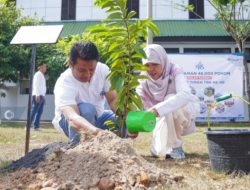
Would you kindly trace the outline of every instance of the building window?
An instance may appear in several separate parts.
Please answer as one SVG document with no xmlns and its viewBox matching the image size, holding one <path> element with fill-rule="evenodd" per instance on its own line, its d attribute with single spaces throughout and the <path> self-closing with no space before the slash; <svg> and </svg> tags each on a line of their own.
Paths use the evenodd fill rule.
<svg viewBox="0 0 250 190">
<path fill-rule="evenodd" d="M 170 53 L 176 54 L 174 53 L 179 53 L 179 48 L 164 48 L 167 53 L 172 54 Z"/>
<path fill-rule="evenodd" d="M 61 20 L 75 20 L 76 18 L 76 0 L 62 0 L 61 16 Z"/>
<path fill-rule="evenodd" d="M 184 48 L 184 53 L 205 53 L 210 54 L 223 53 L 221 54 L 226 53 L 231 53 L 231 48 Z"/>
<path fill-rule="evenodd" d="M 250 63 L 250 48 L 245 48 L 245 56 L 248 63 Z M 237 49 L 236 47 L 235 52 L 238 53 L 239 51 L 238 47 Z"/>
<path fill-rule="evenodd" d="M 132 11 L 132 10 L 136 12 L 136 16 L 135 14 L 133 18 L 139 18 L 139 0 L 127 0 L 127 6 L 128 12 Z"/>
<path fill-rule="evenodd" d="M 29 80 L 21 80 L 19 81 L 20 87 L 20 94 L 29 94 Z"/>
<path fill-rule="evenodd" d="M 25 94 L 29 94 L 29 80 L 27 79 L 22 79 L 24 80 L 19 80 L 20 88 L 20 94 L 25 95 Z M 46 90 L 46 94 L 53 94 L 54 86 L 54 84 L 50 83 L 49 79 L 47 82 L 46 80 L 46 85 L 47 89 Z"/>
<path fill-rule="evenodd" d="M 194 9 L 193 8 L 193 12 L 189 11 L 189 19 L 203 19 L 204 17 L 204 0 L 189 0 L 189 5 L 193 5 Z"/>
</svg>

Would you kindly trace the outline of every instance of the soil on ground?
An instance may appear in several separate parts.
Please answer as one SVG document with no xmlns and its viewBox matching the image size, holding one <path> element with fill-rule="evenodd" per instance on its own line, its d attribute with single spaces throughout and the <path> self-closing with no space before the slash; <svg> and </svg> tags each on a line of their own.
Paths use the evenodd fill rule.
<svg viewBox="0 0 250 190">
<path fill-rule="evenodd" d="M 138 154 L 133 149 L 126 139 L 122 139 L 110 132 L 103 132 L 94 137 L 82 138 L 80 145 L 74 145 L 66 143 L 52 143 L 41 149 L 34 150 L 18 160 L 12 163 L 6 170 L 6 174 L 0 178 L 0 189 L 29 189 L 34 190 L 38 189 L 51 190 L 55 189 L 59 190 L 84 189 L 99 190 L 97 189 L 105 190 L 114 189 L 118 190 L 129 189 L 158 189 L 176 182 L 167 173 L 148 162 Z"/>
</svg>

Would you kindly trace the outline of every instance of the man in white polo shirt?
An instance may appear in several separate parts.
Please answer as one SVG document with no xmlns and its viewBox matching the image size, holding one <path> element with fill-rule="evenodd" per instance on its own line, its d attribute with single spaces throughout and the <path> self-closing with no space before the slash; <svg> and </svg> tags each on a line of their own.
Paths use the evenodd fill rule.
<svg viewBox="0 0 250 190">
<path fill-rule="evenodd" d="M 46 80 L 44 76 L 47 70 L 47 68 L 46 64 L 42 63 L 41 62 L 38 66 L 38 70 L 35 74 L 33 78 L 32 100 L 32 104 L 31 121 L 33 124 L 35 132 L 40 130 L 40 119 L 43 112 L 44 105 L 45 101 L 46 89 Z"/>
<path fill-rule="evenodd" d="M 79 132 L 83 131 L 87 133 L 96 135 L 102 129 L 107 129 L 107 126 L 103 123 L 108 120 L 115 120 L 115 114 L 111 110 L 116 110 L 115 109 L 115 105 L 117 94 L 114 90 L 109 91 L 110 83 L 106 78 L 109 73 L 109 69 L 108 66 L 102 63 L 98 62 L 99 55 L 96 46 L 91 42 L 77 42 L 71 47 L 69 61 L 69 68 L 61 74 L 56 83 L 54 88 L 55 102 L 55 116 L 52 122 L 55 128 L 64 133 L 70 140 L 70 141 L 75 143 L 79 142 Z M 104 111 L 105 97 L 111 109 Z M 128 134 L 132 138 L 136 136 L 135 134 Z"/>
</svg>

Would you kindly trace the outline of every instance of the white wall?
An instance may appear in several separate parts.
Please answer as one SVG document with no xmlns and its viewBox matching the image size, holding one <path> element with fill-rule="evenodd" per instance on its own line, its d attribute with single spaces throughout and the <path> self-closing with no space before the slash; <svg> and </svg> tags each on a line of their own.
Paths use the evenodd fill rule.
<svg viewBox="0 0 250 190">
<path fill-rule="evenodd" d="M 168 19 L 188 19 L 188 12 L 183 10 L 178 4 L 185 5 L 189 4 L 188 3 L 188 0 L 152 0 L 153 5 L 152 10 L 153 8 L 153 19 L 157 20 Z M 143 19 L 147 18 L 147 0 L 141 0 L 140 3 L 140 18 Z"/>
<path fill-rule="evenodd" d="M 94 5 L 94 1 L 92 0 L 77 0 L 76 9 L 76 20 L 95 20 L 102 19 L 106 18 L 106 15 L 105 10 L 103 10 L 95 6 Z"/>
<path fill-rule="evenodd" d="M 207 19 L 214 19 L 216 14 L 216 11 L 214 7 L 212 7 L 208 1 L 209 0 L 205 0 L 204 5 L 205 6 L 204 9 L 204 17 Z"/>
<path fill-rule="evenodd" d="M 16 3 L 17 8 L 21 8 L 22 10 L 22 14 L 25 16 L 30 16 L 34 18 L 39 18 L 44 20 L 45 21 L 60 21 L 61 19 L 61 0 L 17 0 Z"/>
<path fill-rule="evenodd" d="M 18 8 L 23 8 L 22 14 L 25 16 L 29 16 L 41 18 L 45 21 L 61 21 L 61 0 L 16 0 L 16 4 Z M 184 5 L 188 5 L 188 0 L 153 0 L 153 19 L 157 20 L 166 19 L 188 19 L 188 12 L 183 10 L 178 4 Z M 96 20 L 105 18 L 106 14 L 104 10 L 102 10 L 94 5 L 94 0 L 77 0 L 76 7 L 76 20 Z M 213 7 L 205 0 L 205 19 L 214 19 L 215 11 Z M 145 19 L 147 16 L 147 0 L 140 0 L 140 11 L 139 15 L 141 19 Z"/>
<path fill-rule="evenodd" d="M 6 97 L 4 98 L 0 98 L 0 119 L 5 120 L 6 112 L 10 111 L 14 113 L 14 117 L 13 120 L 25 120 L 27 119 L 28 101 L 28 95 L 20 94 L 19 91 L 19 85 L 16 86 L 18 87 L 13 87 L 4 92 L 6 92 Z M 52 120 L 54 116 L 54 107 L 55 109 L 54 102 L 54 95 L 46 95 L 45 100 L 46 98 L 46 103 L 44 107 L 44 110 L 42 115 L 41 120 Z M 11 115 L 7 114 L 7 117 Z"/>
</svg>

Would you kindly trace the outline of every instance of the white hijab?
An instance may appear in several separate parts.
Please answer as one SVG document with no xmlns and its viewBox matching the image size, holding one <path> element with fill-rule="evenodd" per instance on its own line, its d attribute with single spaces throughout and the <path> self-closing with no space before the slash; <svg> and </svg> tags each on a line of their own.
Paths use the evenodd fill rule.
<svg viewBox="0 0 250 190">
<path fill-rule="evenodd" d="M 145 91 L 149 97 L 150 98 L 146 101 L 150 101 L 152 106 L 164 100 L 165 96 L 167 95 L 167 91 L 169 86 L 170 73 L 174 71 L 172 71 L 172 65 L 169 60 L 167 54 L 165 50 L 162 46 L 155 44 L 150 44 L 144 49 L 147 56 L 147 59 L 143 59 L 142 61 L 144 65 L 147 63 L 152 63 L 161 64 L 163 69 L 163 72 L 160 78 L 156 80 L 152 79 L 148 74 L 148 72 L 146 72 L 142 73 L 146 75 L 150 78 L 148 79 L 140 82 Z"/>
</svg>

